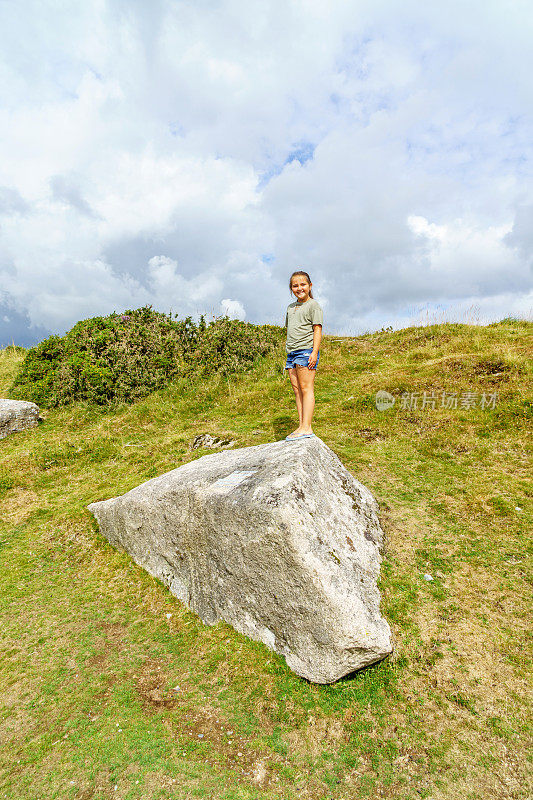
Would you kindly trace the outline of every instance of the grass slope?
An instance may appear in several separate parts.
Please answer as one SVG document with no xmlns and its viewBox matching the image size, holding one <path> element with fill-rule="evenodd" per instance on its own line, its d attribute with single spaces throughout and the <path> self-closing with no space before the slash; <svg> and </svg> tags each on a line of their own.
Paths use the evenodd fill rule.
<svg viewBox="0 0 533 800">
<path fill-rule="evenodd" d="M 505 321 L 486 327 L 444 324 L 342 338 L 325 337 L 317 376 L 314 430 L 377 498 L 387 543 L 381 578 L 382 608 L 394 631 L 395 653 L 389 660 L 331 686 L 314 686 L 294 676 L 281 658 L 222 623 L 207 628 L 161 585 L 105 541 L 85 508 L 89 502 L 121 494 L 145 480 L 206 453 L 188 449 L 193 436 L 204 431 L 235 438 L 239 447 L 280 439 L 295 427 L 294 400 L 283 366 L 283 350 L 257 364 L 252 373 L 190 385 L 178 384 L 108 413 L 83 403 L 43 413 L 43 425 L 0 442 L 0 566 L 2 629 L 0 799 L 201 798 L 287 800 L 294 798 L 525 798 L 530 796 L 529 741 L 528 532 L 531 528 L 532 504 L 526 447 L 531 408 L 532 324 Z M 401 408 L 401 392 L 497 392 L 496 408 Z M 24 354 L 7 349 L 0 353 L 0 388 L 5 394 Z M 376 390 L 387 389 L 398 398 L 393 408 L 380 412 L 373 403 Z"/>
</svg>

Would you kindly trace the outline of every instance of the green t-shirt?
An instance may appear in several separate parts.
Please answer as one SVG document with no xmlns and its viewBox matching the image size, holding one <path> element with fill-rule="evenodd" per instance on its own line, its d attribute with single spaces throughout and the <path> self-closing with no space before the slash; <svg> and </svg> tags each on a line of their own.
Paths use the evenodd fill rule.
<svg viewBox="0 0 533 800">
<path fill-rule="evenodd" d="M 288 306 L 286 314 L 285 325 L 287 331 L 286 352 L 288 353 L 300 349 L 308 349 L 313 347 L 313 324 L 323 324 L 323 313 L 322 309 L 316 300 L 312 298 L 308 298 L 303 304 L 296 300 Z"/>
</svg>

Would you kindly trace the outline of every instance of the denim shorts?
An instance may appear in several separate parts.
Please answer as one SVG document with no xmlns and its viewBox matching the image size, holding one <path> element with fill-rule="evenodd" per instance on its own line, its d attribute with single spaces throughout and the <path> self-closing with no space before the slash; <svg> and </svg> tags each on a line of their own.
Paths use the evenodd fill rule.
<svg viewBox="0 0 533 800">
<path fill-rule="evenodd" d="M 285 369 L 293 368 L 297 365 L 308 366 L 309 357 L 312 352 L 312 348 L 307 349 L 300 349 L 292 351 L 287 354 L 287 359 Z M 318 350 L 316 365 L 311 369 L 315 369 L 317 368 L 320 356 L 320 352 Z"/>
</svg>

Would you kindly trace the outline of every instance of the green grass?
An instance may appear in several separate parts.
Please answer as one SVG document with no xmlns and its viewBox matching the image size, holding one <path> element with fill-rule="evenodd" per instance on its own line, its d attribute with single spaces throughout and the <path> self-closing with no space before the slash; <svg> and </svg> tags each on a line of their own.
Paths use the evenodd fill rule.
<svg viewBox="0 0 533 800">
<path fill-rule="evenodd" d="M 296 426 L 294 400 L 283 366 L 283 351 L 256 363 L 251 373 L 192 384 L 176 383 L 136 403 L 108 411 L 84 403 L 42 412 L 45 421 L 37 428 L 0 441 L 0 608 L 2 616 L 0 799 L 201 798 L 288 800 L 304 798 L 527 798 L 530 794 L 530 640 L 528 620 L 532 494 L 527 438 L 531 425 L 532 324 L 510 320 L 488 326 L 444 324 L 349 337 L 324 337 L 316 383 L 315 431 L 377 498 L 387 540 L 381 576 L 382 608 L 393 629 L 395 648 L 392 658 L 330 686 L 312 685 L 292 674 L 281 657 L 222 623 L 207 628 L 161 585 L 105 540 L 85 506 L 92 501 L 121 494 L 145 480 L 206 453 L 188 448 L 195 435 L 205 432 L 233 438 L 239 447 L 280 439 Z M 495 409 L 401 409 L 400 394 L 425 391 L 498 392 Z M 25 354 L 9 349 L 0 352 L 0 387 L 5 393 Z M 399 398 L 391 410 L 377 412 L 373 395 L 382 388 Z"/>
</svg>

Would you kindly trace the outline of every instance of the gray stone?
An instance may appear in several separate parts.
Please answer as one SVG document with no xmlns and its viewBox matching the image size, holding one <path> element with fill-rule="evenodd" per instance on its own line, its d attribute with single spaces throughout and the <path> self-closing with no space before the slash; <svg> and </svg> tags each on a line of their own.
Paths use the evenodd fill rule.
<svg viewBox="0 0 533 800">
<path fill-rule="evenodd" d="M 380 660 L 392 652 L 390 628 L 380 613 L 378 583 L 383 535 L 377 515 L 377 504 L 369 490 L 352 476 L 329 447 L 318 436 L 293 442 L 281 441 L 207 455 L 140 485 L 122 496 L 88 505 L 110 544 L 129 553 L 135 562 L 161 581 L 208 625 L 224 619 L 235 629 L 284 656 L 289 667 L 300 676 L 317 683 L 327 683 Z"/>
<path fill-rule="evenodd" d="M 236 441 L 227 439 L 222 439 L 218 437 L 214 437 L 209 434 L 205 433 L 196 436 L 191 445 L 191 449 L 205 448 L 218 449 L 225 449 L 234 445 Z"/>
<path fill-rule="evenodd" d="M 35 404 L 31 402 L 7 399 L 0 398 L 0 439 L 7 437 L 10 434 L 37 425 L 39 421 L 39 407 Z"/>
</svg>

